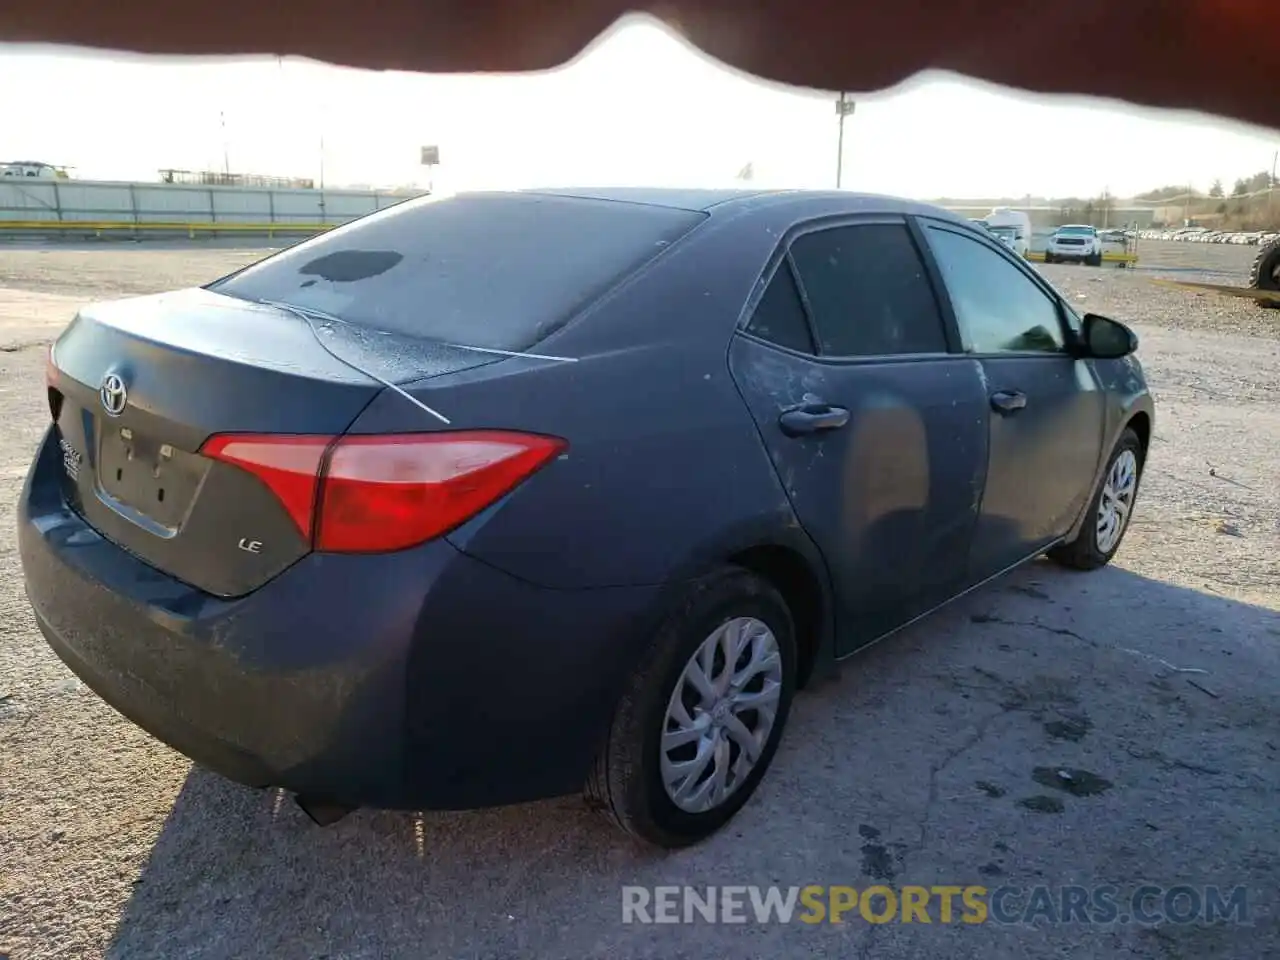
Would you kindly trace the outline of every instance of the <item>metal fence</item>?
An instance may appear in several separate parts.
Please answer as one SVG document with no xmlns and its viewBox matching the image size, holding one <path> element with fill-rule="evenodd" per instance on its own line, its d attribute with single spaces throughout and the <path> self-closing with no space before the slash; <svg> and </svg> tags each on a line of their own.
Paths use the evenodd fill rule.
<svg viewBox="0 0 1280 960">
<path fill-rule="evenodd" d="M 415 194 L 403 192 L 236 187 L 177 184 L 17 178 L 0 180 L 0 233 L 73 234 L 185 232 L 190 236 L 211 233 L 277 233 L 321 231 L 400 202 Z"/>
</svg>

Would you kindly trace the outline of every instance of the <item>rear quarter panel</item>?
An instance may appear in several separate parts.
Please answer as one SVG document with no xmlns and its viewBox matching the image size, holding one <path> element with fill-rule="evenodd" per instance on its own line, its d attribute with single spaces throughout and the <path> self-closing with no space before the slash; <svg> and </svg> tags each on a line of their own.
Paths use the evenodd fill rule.
<svg viewBox="0 0 1280 960">
<path fill-rule="evenodd" d="M 714 217 L 620 288 L 535 348 L 538 353 L 570 358 L 575 362 L 515 359 L 409 386 L 415 395 L 450 419 L 450 429 L 502 428 L 566 437 L 569 449 L 507 497 L 448 535 L 456 547 L 531 583 L 560 589 L 659 584 L 688 576 L 736 549 L 789 539 L 809 547 L 729 371 L 726 353 L 742 308 L 778 239 L 768 223 L 747 231 L 733 216 Z M 388 392 L 372 403 L 351 429 L 358 433 L 440 428 L 402 398 Z"/>
</svg>

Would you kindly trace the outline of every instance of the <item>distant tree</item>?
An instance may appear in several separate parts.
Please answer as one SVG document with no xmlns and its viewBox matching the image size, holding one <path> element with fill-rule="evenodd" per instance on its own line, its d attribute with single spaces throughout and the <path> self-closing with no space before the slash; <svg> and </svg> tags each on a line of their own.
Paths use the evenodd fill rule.
<svg viewBox="0 0 1280 960">
<path fill-rule="evenodd" d="M 1188 193 L 1188 187 L 1185 185 L 1174 185 L 1166 186 L 1137 195 L 1135 199 L 1151 201 L 1155 201 L 1168 200 L 1176 197 L 1180 197 Z"/>
<path fill-rule="evenodd" d="M 1237 179 L 1235 182 L 1232 193 L 1232 197 L 1239 197 L 1248 193 L 1249 191 L 1248 181 L 1244 179 Z"/>
<path fill-rule="evenodd" d="M 1109 192 L 1105 191 L 1098 197 L 1089 199 L 1071 198 L 1061 201 L 1058 211 L 1058 223 L 1090 224 L 1096 226 L 1112 226 L 1115 218 L 1115 199 Z"/>
<path fill-rule="evenodd" d="M 1219 179 L 1215 179 L 1209 191 L 1208 196 L 1212 198 L 1222 198 L 1224 194 L 1223 182 Z"/>
<path fill-rule="evenodd" d="M 1262 170 L 1248 178 L 1245 182 L 1247 186 L 1247 192 L 1258 192 L 1267 190 L 1271 185 L 1271 176 L 1269 170 Z"/>
<path fill-rule="evenodd" d="M 1084 210 L 1089 202 L 1076 197 L 1069 197 L 1058 201 L 1058 224 L 1087 222 Z"/>
</svg>

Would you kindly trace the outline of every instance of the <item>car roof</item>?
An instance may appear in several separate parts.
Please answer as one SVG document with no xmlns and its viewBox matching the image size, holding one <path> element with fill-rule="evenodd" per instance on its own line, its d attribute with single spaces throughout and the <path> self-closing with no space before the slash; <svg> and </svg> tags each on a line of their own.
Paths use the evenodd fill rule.
<svg viewBox="0 0 1280 960">
<path fill-rule="evenodd" d="M 674 208 L 705 212 L 716 206 L 726 203 L 777 194 L 785 191 L 750 189 L 724 189 L 637 187 L 604 187 L 582 188 L 562 187 L 564 188 L 523 190 L 519 193 L 575 198 L 616 201 Z"/>
<path fill-rule="evenodd" d="M 517 193 L 572 198 L 607 200 L 652 205 L 715 214 L 768 207 L 773 212 L 785 214 L 789 208 L 813 210 L 815 206 L 830 205 L 830 213 L 892 213 L 926 215 L 968 224 L 968 219 L 934 205 L 890 196 L 841 190 L 783 189 L 718 189 L 650 187 L 601 187 L 565 188 L 521 190 Z"/>
<path fill-rule="evenodd" d="M 1082 229 L 1091 230 L 1095 229 L 1092 225 L 1084 224 L 1063 224 L 1058 227 L 1058 229 Z"/>
</svg>

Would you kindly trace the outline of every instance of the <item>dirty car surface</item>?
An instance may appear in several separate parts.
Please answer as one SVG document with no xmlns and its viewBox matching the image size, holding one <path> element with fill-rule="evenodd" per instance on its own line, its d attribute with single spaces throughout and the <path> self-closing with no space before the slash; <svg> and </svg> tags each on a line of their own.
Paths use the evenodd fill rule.
<svg viewBox="0 0 1280 960">
<path fill-rule="evenodd" d="M 1056 292 L 990 235 L 935 207 L 846 193 L 620 190 L 487 194 L 407 202 L 291 248 L 204 288 L 85 307 L 52 349 L 48 371 L 49 425 L 19 503 L 19 539 L 28 595 L 49 645 L 103 698 L 150 732 L 208 767 L 246 784 L 288 788 L 315 805 L 456 808 L 525 801 L 580 790 L 633 834 L 669 847 L 694 842 L 723 826 L 753 793 L 779 745 L 794 692 L 843 657 L 1013 566 L 1042 554 L 1086 570 L 1109 562 L 1131 517 L 1154 415 L 1131 333 L 1113 320 L 1076 314 Z"/>
</svg>

